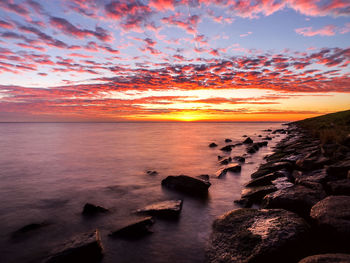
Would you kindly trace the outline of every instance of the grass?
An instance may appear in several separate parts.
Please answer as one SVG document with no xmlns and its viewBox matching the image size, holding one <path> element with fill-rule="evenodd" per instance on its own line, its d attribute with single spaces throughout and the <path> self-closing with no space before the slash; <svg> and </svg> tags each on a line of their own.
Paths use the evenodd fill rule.
<svg viewBox="0 0 350 263">
<path fill-rule="evenodd" d="M 294 123 L 310 132 L 311 136 L 319 138 L 322 144 L 329 143 L 333 143 L 342 144 L 345 140 L 350 134 L 350 110 L 345 110 L 347 111 L 343 111 L 329 114 L 303 120 L 295 122 Z"/>
</svg>

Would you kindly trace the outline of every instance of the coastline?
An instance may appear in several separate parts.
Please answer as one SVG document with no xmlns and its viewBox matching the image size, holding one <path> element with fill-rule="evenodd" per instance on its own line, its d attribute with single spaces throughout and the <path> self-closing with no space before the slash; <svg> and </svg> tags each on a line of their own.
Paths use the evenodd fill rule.
<svg viewBox="0 0 350 263">
<path fill-rule="evenodd" d="M 317 138 L 311 136 L 307 130 L 296 123 L 292 123 L 284 130 L 278 131 L 288 135 L 275 146 L 274 153 L 265 157 L 265 163 L 261 164 L 257 171 L 251 175 L 252 180 L 245 185 L 240 200 L 234 200 L 243 208 L 228 212 L 214 221 L 211 237 L 207 247 L 206 256 L 207 262 L 299 262 L 303 257 L 317 255 L 303 262 L 322 262 L 316 260 L 339 260 L 333 262 L 350 262 L 350 255 L 343 255 L 350 252 L 346 241 L 350 236 L 350 182 L 349 175 L 350 157 L 348 145 L 339 145 L 323 143 Z M 332 255 L 318 255 L 327 253 Z"/>
</svg>

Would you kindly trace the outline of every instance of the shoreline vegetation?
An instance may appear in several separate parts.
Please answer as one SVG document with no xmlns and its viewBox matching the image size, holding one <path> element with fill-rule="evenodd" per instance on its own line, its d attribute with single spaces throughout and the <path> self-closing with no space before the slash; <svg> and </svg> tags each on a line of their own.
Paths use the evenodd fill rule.
<svg viewBox="0 0 350 263">
<path fill-rule="evenodd" d="M 306 263 L 329 262 L 350 262 L 350 248 L 348 243 L 350 233 L 350 110 L 288 123 L 287 128 L 282 131 L 288 135 L 278 143 L 273 154 L 265 157 L 266 162 L 260 165 L 259 169 L 251 175 L 252 180 L 246 184 L 240 200 L 236 200 L 243 208 L 228 212 L 214 221 L 212 232 L 206 253 L 206 261 L 211 263 L 224 262 L 293 262 Z"/>
</svg>

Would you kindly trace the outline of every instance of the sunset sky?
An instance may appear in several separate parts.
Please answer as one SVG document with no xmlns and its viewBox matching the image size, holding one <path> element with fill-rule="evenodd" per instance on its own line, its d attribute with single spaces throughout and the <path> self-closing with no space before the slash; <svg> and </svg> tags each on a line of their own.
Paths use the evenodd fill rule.
<svg viewBox="0 0 350 263">
<path fill-rule="evenodd" d="M 257 121 L 294 120 L 341 110 L 350 109 L 350 0 L 290 0 L 284 1 L 262 0 L 258 1 L 214 0 L 59 0 L 52 1 L 16 0 L 0 0 L 0 121 L 193 121 Z"/>
</svg>

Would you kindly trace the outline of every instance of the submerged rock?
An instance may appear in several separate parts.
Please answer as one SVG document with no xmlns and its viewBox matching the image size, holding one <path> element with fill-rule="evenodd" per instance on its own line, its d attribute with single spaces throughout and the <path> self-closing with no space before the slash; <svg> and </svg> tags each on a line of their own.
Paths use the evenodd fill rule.
<svg viewBox="0 0 350 263">
<path fill-rule="evenodd" d="M 252 144 L 253 142 L 253 140 L 249 137 L 247 138 L 243 141 L 243 144 Z"/>
<path fill-rule="evenodd" d="M 154 170 L 149 170 L 145 172 L 148 173 L 146 174 L 153 176 L 158 175 L 158 172 Z"/>
<path fill-rule="evenodd" d="M 294 185 L 294 186 L 282 189 L 270 194 L 266 195 L 263 200 L 262 207 L 265 208 L 279 208 L 288 210 L 296 213 L 304 217 L 308 217 L 310 212 L 311 207 L 321 200 L 326 197 L 326 193 L 322 189 L 320 190 L 311 189 L 307 187 L 300 185 Z"/>
<path fill-rule="evenodd" d="M 311 217 L 319 228 L 323 232 L 325 236 L 329 236 L 331 241 L 344 241 L 348 242 L 350 235 L 350 196 L 329 196 L 315 204 L 312 208 L 310 214 Z"/>
<path fill-rule="evenodd" d="M 227 142 L 225 143 L 232 142 L 232 140 L 227 138 L 226 140 L 225 138 L 225 142 Z"/>
<path fill-rule="evenodd" d="M 209 147 L 214 148 L 212 147 L 216 147 L 219 146 L 215 143 L 211 143 L 210 142 Z"/>
<path fill-rule="evenodd" d="M 127 224 L 127 225 L 120 228 L 110 233 L 109 236 L 113 237 L 132 238 L 139 238 L 145 235 L 152 233 L 150 229 L 150 227 L 154 224 L 154 220 L 150 217 L 145 217 L 143 218 L 132 222 Z"/>
<path fill-rule="evenodd" d="M 350 254 L 343 254 L 337 253 L 335 254 L 321 254 L 317 255 L 309 256 L 299 261 L 299 263 L 350 263 Z"/>
<path fill-rule="evenodd" d="M 143 208 L 136 211 L 138 213 L 147 214 L 155 216 L 163 217 L 167 217 L 171 218 L 178 217 L 181 211 L 183 201 L 181 200 L 168 200 L 166 201 L 158 202 L 147 206 Z"/>
<path fill-rule="evenodd" d="M 241 156 L 235 156 L 233 159 L 241 163 L 244 163 L 245 162 L 245 158 Z"/>
<path fill-rule="evenodd" d="M 181 175 L 177 176 L 169 176 L 166 178 L 162 180 L 161 184 L 165 187 L 175 190 L 187 193 L 187 194 L 196 195 L 200 195 L 204 196 L 208 194 L 208 188 L 209 188 L 211 184 L 209 182 L 197 179 L 189 176 L 184 175 Z"/>
<path fill-rule="evenodd" d="M 267 210 L 245 209 L 238 209 L 227 213 L 215 220 L 213 224 L 213 229 L 206 252 L 206 261 L 213 263 L 235 262 L 239 263 L 264 262 L 292 262 L 303 254 L 303 249 L 307 243 L 307 236 L 309 231 L 309 227 L 302 218 L 291 212 L 279 209 Z"/>
<path fill-rule="evenodd" d="M 228 152 L 232 151 L 232 145 L 228 145 L 223 147 L 219 150 Z"/>
<path fill-rule="evenodd" d="M 76 237 L 62 246 L 62 247 L 58 249 L 47 259 L 43 262 L 50 263 L 70 263 L 83 262 L 92 263 L 99 262 L 103 255 L 103 249 L 100 237 L 99 231 L 95 230 L 94 232 L 81 235 Z"/>
<path fill-rule="evenodd" d="M 47 222 L 43 221 L 45 222 L 33 223 L 29 224 L 24 226 L 12 233 L 12 237 L 15 238 L 21 238 L 26 236 L 31 233 L 35 232 L 35 231 L 50 225 L 52 223 L 48 222 Z"/>
<path fill-rule="evenodd" d="M 99 213 L 105 213 L 109 211 L 109 210 L 103 207 L 94 205 L 95 204 L 87 203 L 84 206 L 82 213 L 84 215 L 89 215 L 89 216 L 98 214 Z"/>
</svg>

